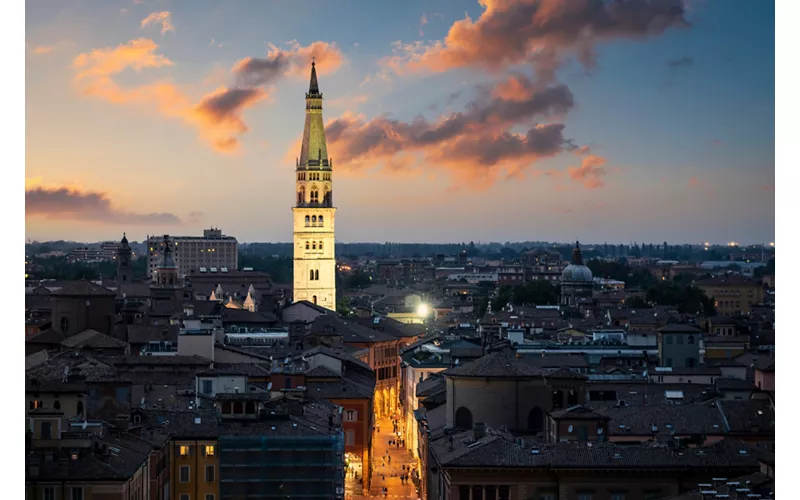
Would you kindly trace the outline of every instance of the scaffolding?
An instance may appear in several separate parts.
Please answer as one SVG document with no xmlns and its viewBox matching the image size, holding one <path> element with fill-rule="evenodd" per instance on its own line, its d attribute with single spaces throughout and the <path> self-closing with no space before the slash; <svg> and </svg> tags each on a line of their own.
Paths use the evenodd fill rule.
<svg viewBox="0 0 800 500">
<path fill-rule="evenodd" d="M 336 500 L 344 498 L 344 440 L 342 430 L 332 430 L 330 435 L 283 435 L 279 434 L 257 435 L 223 435 L 219 437 L 220 460 L 220 500 L 275 499 L 302 499 Z"/>
</svg>

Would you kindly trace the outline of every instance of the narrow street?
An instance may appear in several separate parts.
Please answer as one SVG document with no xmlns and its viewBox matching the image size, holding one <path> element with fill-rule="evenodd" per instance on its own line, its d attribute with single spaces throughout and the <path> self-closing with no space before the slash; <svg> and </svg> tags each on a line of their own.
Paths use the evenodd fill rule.
<svg viewBox="0 0 800 500">
<path fill-rule="evenodd" d="M 410 467 L 416 464 L 408 452 L 396 444 L 390 445 L 390 441 L 398 439 L 397 434 L 394 430 L 391 418 L 385 417 L 376 420 L 377 424 L 373 436 L 373 472 L 371 488 L 368 497 L 361 495 L 361 487 L 356 480 L 348 476 L 346 480 L 346 500 L 383 499 L 417 499 L 416 487 L 411 479 Z M 404 475 L 409 478 L 404 483 L 400 476 Z M 383 487 L 387 487 L 387 492 L 384 498 Z"/>
</svg>

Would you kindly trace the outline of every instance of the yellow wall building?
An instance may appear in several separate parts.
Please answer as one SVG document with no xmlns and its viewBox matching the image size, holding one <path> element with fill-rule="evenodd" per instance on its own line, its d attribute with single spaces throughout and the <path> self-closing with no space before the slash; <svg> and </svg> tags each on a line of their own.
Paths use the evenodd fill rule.
<svg viewBox="0 0 800 500">
<path fill-rule="evenodd" d="M 171 468 L 170 483 L 172 487 L 171 499 L 176 500 L 219 500 L 219 463 L 218 442 L 214 439 L 193 440 L 185 439 L 176 439 L 171 442 Z"/>
</svg>

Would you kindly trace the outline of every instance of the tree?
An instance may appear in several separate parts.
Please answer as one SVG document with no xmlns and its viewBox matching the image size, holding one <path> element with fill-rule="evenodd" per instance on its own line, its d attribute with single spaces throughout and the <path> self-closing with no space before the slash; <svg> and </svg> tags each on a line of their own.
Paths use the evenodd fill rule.
<svg viewBox="0 0 800 500">
<path fill-rule="evenodd" d="M 518 306 L 527 304 L 546 305 L 556 305 L 559 301 L 560 292 L 558 288 L 547 281 L 541 280 L 534 280 L 518 286 L 504 286 L 499 289 L 496 297 L 492 302 L 492 308 L 499 311 L 509 303 Z"/>
<path fill-rule="evenodd" d="M 691 284 L 691 282 L 684 280 L 676 280 L 671 282 L 662 282 L 648 290 L 646 296 L 646 300 L 660 305 L 676 306 L 681 313 L 701 313 L 712 317 L 716 312 L 713 299 L 706 296 L 705 292 Z"/>
<path fill-rule="evenodd" d="M 754 270 L 754 277 L 758 279 L 762 278 L 766 275 L 775 275 L 775 258 L 769 260 L 765 266 L 759 267 Z"/>
<path fill-rule="evenodd" d="M 350 301 L 349 297 L 342 297 L 337 300 L 336 307 L 336 312 L 343 316 L 347 316 L 351 314 Z"/>
<path fill-rule="evenodd" d="M 640 297 L 635 296 L 629 298 L 625 300 L 625 306 L 629 308 L 640 309 L 647 309 L 652 307 L 647 301 Z"/>
<path fill-rule="evenodd" d="M 346 289 L 359 290 L 370 286 L 372 282 L 371 278 L 368 273 L 364 272 L 360 270 L 355 270 L 345 281 L 345 285 Z"/>
</svg>

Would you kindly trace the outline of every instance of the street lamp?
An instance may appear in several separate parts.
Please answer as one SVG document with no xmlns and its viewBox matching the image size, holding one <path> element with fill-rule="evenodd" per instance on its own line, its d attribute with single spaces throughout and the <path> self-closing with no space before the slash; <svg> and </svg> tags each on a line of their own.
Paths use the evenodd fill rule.
<svg viewBox="0 0 800 500">
<path fill-rule="evenodd" d="M 417 311 L 417 315 L 421 317 L 427 317 L 430 311 L 430 309 L 428 305 L 423 303 L 418 306 Z"/>
</svg>

